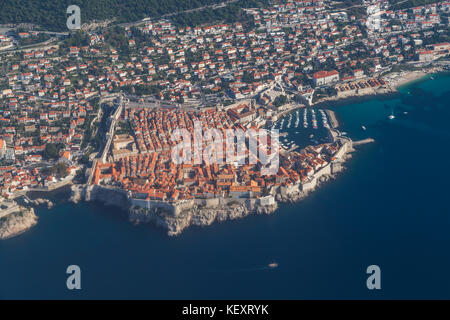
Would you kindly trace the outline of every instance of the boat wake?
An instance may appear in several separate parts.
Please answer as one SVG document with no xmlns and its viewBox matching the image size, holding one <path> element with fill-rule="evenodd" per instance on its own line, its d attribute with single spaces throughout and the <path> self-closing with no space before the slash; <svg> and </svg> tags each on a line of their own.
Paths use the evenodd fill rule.
<svg viewBox="0 0 450 320">
<path fill-rule="evenodd" d="M 211 270 L 210 272 L 229 273 L 248 272 L 253 272 L 270 270 L 278 268 L 279 264 L 276 262 L 272 262 L 265 266 L 252 268 L 233 269 L 215 270 Z"/>
</svg>

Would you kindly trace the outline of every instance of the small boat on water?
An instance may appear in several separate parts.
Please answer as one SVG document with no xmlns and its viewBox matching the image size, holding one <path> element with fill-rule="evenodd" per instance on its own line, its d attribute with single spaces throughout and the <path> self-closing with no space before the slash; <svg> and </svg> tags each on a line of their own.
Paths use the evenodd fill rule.
<svg viewBox="0 0 450 320">
<path fill-rule="evenodd" d="M 299 112 L 300 111 L 296 110 L 296 118 L 295 125 L 294 125 L 296 129 L 299 125 L 299 120 L 300 122 L 299 116 Z"/>
<path fill-rule="evenodd" d="M 278 263 L 276 262 L 271 262 L 273 263 L 269 263 L 268 266 L 270 268 L 277 268 L 278 267 Z"/>
<path fill-rule="evenodd" d="M 388 118 L 391 120 L 395 118 L 392 108 L 391 111 L 391 116 L 390 114 Z"/>
<path fill-rule="evenodd" d="M 364 130 L 366 130 L 366 127 L 363 125 L 361 128 Z"/>
</svg>

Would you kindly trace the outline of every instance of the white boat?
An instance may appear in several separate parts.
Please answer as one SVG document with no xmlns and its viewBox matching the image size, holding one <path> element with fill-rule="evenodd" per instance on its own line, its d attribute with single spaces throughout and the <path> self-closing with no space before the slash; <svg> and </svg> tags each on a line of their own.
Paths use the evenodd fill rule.
<svg viewBox="0 0 450 320">
<path fill-rule="evenodd" d="M 299 124 L 300 119 L 299 118 L 299 112 L 297 109 L 296 113 L 296 117 L 295 128 L 297 128 Z"/>
<path fill-rule="evenodd" d="M 391 120 L 396 118 L 395 117 L 392 108 L 391 111 L 391 115 L 388 116 L 390 117 L 387 117 Z"/>
<path fill-rule="evenodd" d="M 364 130 L 366 130 L 366 127 L 363 125 L 361 128 Z"/>
<path fill-rule="evenodd" d="M 273 263 L 269 263 L 268 266 L 268 267 L 274 269 L 272 268 L 276 268 L 280 265 L 276 262 L 271 262 Z"/>
</svg>

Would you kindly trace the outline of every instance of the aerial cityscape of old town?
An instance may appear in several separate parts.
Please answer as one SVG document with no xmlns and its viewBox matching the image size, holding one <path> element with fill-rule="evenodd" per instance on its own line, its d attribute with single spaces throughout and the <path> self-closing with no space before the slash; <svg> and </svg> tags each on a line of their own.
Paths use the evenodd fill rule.
<svg viewBox="0 0 450 320">
<path fill-rule="evenodd" d="M 448 69 L 450 1 L 434 2 L 418 6 L 401 6 L 409 2 L 365 0 L 360 4 L 350 6 L 330 0 L 286 0 L 255 8 L 243 8 L 240 21 L 229 23 L 222 21 L 194 26 L 183 26 L 167 17 L 158 19 L 150 18 L 127 23 L 101 22 L 83 23 L 81 30 L 49 31 L 27 23 L 0 25 L 0 207 L 0 240 L 20 234 L 37 223 L 33 207 L 54 205 L 45 195 L 61 188 L 70 188 L 70 202 L 97 201 L 123 208 L 133 223 L 152 222 L 166 229 L 169 235 L 176 235 L 190 225 L 209 225 L 216 221 L 240 218 L 252 213 L 269 214 L 276 210 L 279 202 L 299 201 L 323 182 L 345 169 L 344 163 L 357 145 L 373 142 L 373 138 L 354 142 L 339 129 L 339 119 L 327 106 L 334 101 L 363 96 L 395 94 L 399 86 L 428 74 Z M 279 167 L 275 174 L 263 175 L 261 161 L 236 161 L 173 163 L 173 150 L 179 141 L 173 137 L 173 131 L 181 128 L 194 135 L 195 124 L 201 124 L 203 133 L 210 127 L 223 134 L 227 130 L 246 132 L 279 132 L 279 149 L 269 154 L 277 157 Z M 287 130 L 303 135 L 305 143 L 300 145 L 287 139 Z M 246 158 L 254 156 L 247 141 L 243 145 Z M 208 141 L 199 141 L 200 147 L 206 148 Z"/>
</svg>

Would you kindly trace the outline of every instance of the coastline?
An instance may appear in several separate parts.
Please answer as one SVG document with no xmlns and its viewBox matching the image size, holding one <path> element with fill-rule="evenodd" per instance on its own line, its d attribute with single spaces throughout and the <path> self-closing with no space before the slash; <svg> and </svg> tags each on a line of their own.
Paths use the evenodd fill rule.
<svg viewBox="0 0 450 320">
<path fill-rule="evenodd" d="M 334 100 L 330 100 L 322 101 L 314 103 L 311 107 L 318 108 L 331 108 L 343 105 L 366 101 L 372 99 L 388 99 L 397 96 L 399 93 L 396 91 L 391 91 L 393 92 L 385 93 L 368 94 L 362 95 L 355 95 L 338 98 Z"/>
<path fill-rule="evenodd" d="M 40 207 L 48 209 L 52 209 L 58 199 L 65 198 L 63 194 L 67 194 L 67 187 L 70 186 L 66 184 L 57 188 L 46 190 L 35 190 L 31 189 L 19 194 L 12 198 L 6 200 L 0 201 L 0 203 L 6 205 L 6 209 L 0 212 L 0 240 L 6 240 L 20 235 L 26 232 L 38 223 L 38 217 L 34 210 Z"/>
<path fill-rule="evenodd" d="M 251 214 L 270 214 L 276 211 L 278 207 L 278 203 L 295 202 L 300 200 L 306 197 L 324 182 L 336 178 L 336 174 L 330 173 L 322 176 L 317 179 L 317 185 L 306 191 L 299 190 L 298 185 L 296 190 L 285 196 L 274 195 L 276 199 L 275 204 L 264 206 L 258 205 L 251 201 L 247 201 L 247 203 L 235 204 L 225 206 L 207 207 L 197 206 L 192 209 L 186 210 L 178 217 L 174 218 L 162 210 L 147 210 L 130 205 L 127 200 L 126 195 L 114 196 L 109 192 L 98 191 L 90 186 L 72 184 L 70 189 L 71 191 L 69 202 L 76 203 L 80 201 L 98 201 L 106 205 L 110 205 L 118 207 L 128 212 L 130 222 L 137 224 L 150 222 L 163 227 L 167 230 L 169 236 L 179 235 L 184 229 L 192 225 L 201 226 L 208 226 L 215 222 L 219 222 L 243 218 Z M 421 80 L 432 72 L 413 71 L 402 74 L 401 79 L 389 84 L 394 86 L 395 90 L 390 92 L 386 92 L 360 95 L 353 95 L 314 103 L 311 107 L 327 107 L 339 105 L 351 102 L 365 100 L 373 98 L 387 98 L 398 94 L 398 89 L 406 85 Z M 53 190 L 44 191 L 40 190 L 28 190 L 24 195 L 45 193 L 45 199 L 38 199 L 32 200 L 32 204 L 36 206 L 47 203 L 50 209 L 53 205 L 50 200 L 46 200 L 50 194 L 66 188 L 61 187 Z M 327 110 L 333 129 L 337 128 L 339 124 L 337 117 L 332 110 Z M 351 157 L 350 153 L 354 151 L 352 144 L 351 150 L 344 152 L 342 164 Z M 37 223 L 37 216 L 36 219 L 27 227 L 20 231 L 16 232 L 13 236 L 19 235 L 27 230 Z M 28 210 L 34 210 L 31 208 L 24 208 Z M 341 170 L 345 169 L 342 165 Z"/>
<path fill-rule="evenodd" d="M 419 81 L 431 74 L 432 74 L 436 73 L 432 71 L 428 72 L 420 71 L 411 71 L 403 75 L 402 76 L 400 72 L 400 78 L 392 84 L 395 89 L 397 90 L 406 85 L 411 84 L 417 81 Z M 392 75 L 398 75 L 396 74 L 389 74 Z"/>
<path fill-rule="evenodd" d="M 33 208 L 18 207 L 17 209 L 18 211 L 13 212 L 6 216 L 0 219 L 0 240 L 4 240 L 12 238 L 22 234 L 37 224 L 38 217 L 36 216 Z"/>
<path fill-rule="evenodd" d="M 345 104 L 364 101 L 375 98 L 381 98 L 379 99 L 394 97 L 399 94 L 400 89 L 408 85 L 424 80 L 429 76 L 446 72 L 443 67 L 432 67 L 427 70 L 423 70 L 398 72 L 392 72 L 382 77 L 388 80 L 387 88 L 380 89 L 373 89 L 372 92 L 361 94 L 350 94 L 340 97 L 336 96 L 323 98 L 313 103 L 311 107 L 333 107 Z"/>
<path fill-rule="evenodd" d="M 234 295 L 243 299 L 258 293 L 258 298 L 276 299 L 302 298 L 335 298 L 364 294 L 367 299 L 373 298 L 373 292 L 360 290 L 360 280 L 355 286 L 347 285 L 355 280 L 354 267 L 370 264 L 367 260 L 367 247 L 378 257 L 385 257 L 382 263 L 398 267 L 395 272 L 402 272 L 405 261 L 415 261 L 419 255 L 422 262 L 419 267 L 436 275 L 433 279 L 439 283 L 439 273 L 444 274 L 450 261 L 442 260 L 450 243 L 436 240 L 448 238 L 448 217 L 438 209 L 446 206 L 445 185 L 438 183 L 447 181 L 450 173 L 445 171 L 432 179 L 430 187 L 420 190 L 408 180 L 411 169 L 420 168 L 427 156 L 422 153 L 411 163 L 402 162 L 406 151 L 417 146 L 412 138 L 405 147 L 400 144 L 415 131 L 414 138 L 421 137 L 421 146 L 436 149 L 443 140 L 433 132 L 397 127 L 395 121 L 388 121 L 383 100 L 371 99 L 372 108 L 362 109 L 349 105 L 333 108 L 340 119 L 342 131 L 355 140 L 370 135 L 377 138 L 377 143 L 359 147 L 346 164 L 347 170 L 332 180 L 323 183 L 316 191 L 297 203 L 280 204 L 276 212 L 269 215 L 249 215 L 242 219 L 215 223 L 207 227 L 193 226 L 184 230 L 180 236 L 167 236 L 166 230 L 151 223 L 135 226 L 128 221 L 128 214 L 122 210 L 95 202 L 74 204 L 63 201 L 50 211 L 44 208 L 35 210 L 39 218 L 38 225 L 21 235 L 0 243 L 4 259 L 3 269 L 5 276 L 2 285 L 7 298 L 71 298 L 74 294 L 61 285 L 61 269 L 69 264 L 98 265 L 98 281 L 106 283 L 118 275 L 116 286 L 104 288 L 85 286 L 83 293 L 88 299 L 100 296 L 115 298 L 147 298 L 164 299 L 169 296 L 168 286 L 178 293 L 178 298 L 188 297 L 205 298 L 208 294 L 218 298 Z M 384 293 L 393 298 L 411 297 L 422 298 L 427 292 L 438 298 L 442 294 L 448 294 L 444 284 L 437 288 L 424 278 L 414 291 L 404 289 L 403 282 L 394 284 Z M 445 104 L 445 84 L 450 84 L 450 77 L 433 77 L 437 80 L 424 81 L 402 90 L 402 97 L 406 97 L 407 91 L 417 86 L 435 98 L 429 104 Z M 396 250 L 405 246 L 404 239 L 412 232 L 435 235 L 415 238 L 407 246 L 412 250 Z M 322 276 L 328 272 L 330 264 L 336 264 L 338 279 Z M 258 270 L 273 261 L 280 263 L 277 269 Z M 117 260 L 119 255 L 124 262 L 112 268 L 100 268 Z M 438 265 L 443 262 L 437 273 L 434 264 L 428 262 L 431 255 Z M 66 250 L 76 255 L 75 259 L 67 262 Z M 444 123 L 431 123 L 436 127 L 448 131 Z M 344 291 L 337 292 L 330 285 L 330 280 Z M 362 121 L 368 128 L 367 132 L 360 129 L 361 119 L 371 119 Z M 450 109 L 443 107 L 440 116 L 449 114 Z M 392 163 L 384 169 L 380 167 L 385 161 Z M 408 273 L 408 277 L 414 277 L 415 268 Z M 43 297 L 41 288 L 50 288 Z M 29 273 L 22 269 L 24 265 L 29 265 Z M 394 195 L 397 201 L 387 205 Z M 426 110 L 417 116 L 429 114 Z M 132 288 L 133 297 L 127 296 Z M 404 119 L 413 116 L 411 111 Z M 430 203 L 425 198 L 436 199 Z M 360 116 L 352 116 L 356 110 Z M 210 289 L 212 282 L 218 285 Z M 279 290 L 283 286 L 290 290 Z M 401 105 L 407 110 L 409 105 Z"/>
</svg>

